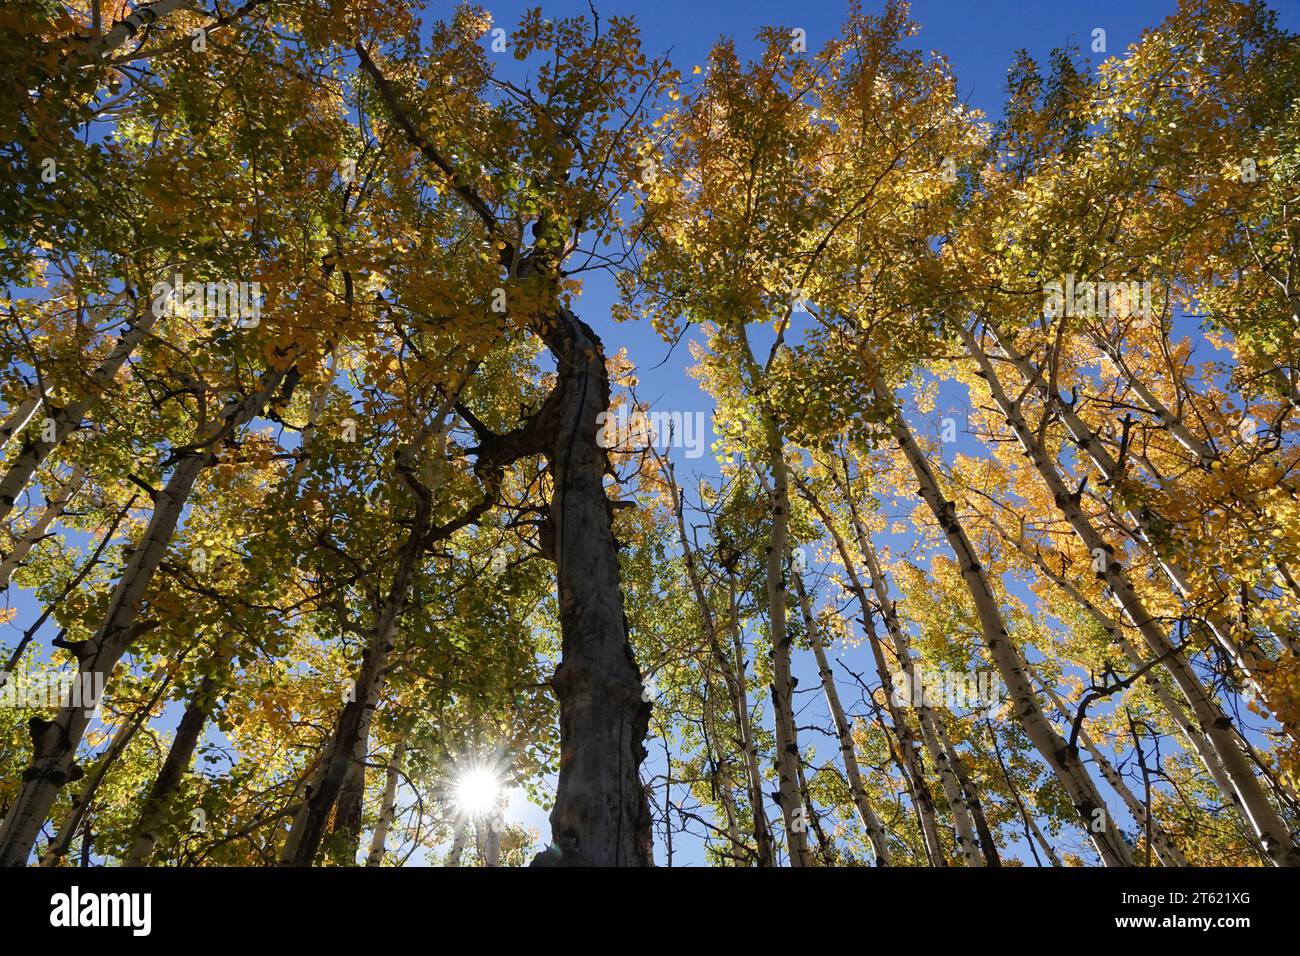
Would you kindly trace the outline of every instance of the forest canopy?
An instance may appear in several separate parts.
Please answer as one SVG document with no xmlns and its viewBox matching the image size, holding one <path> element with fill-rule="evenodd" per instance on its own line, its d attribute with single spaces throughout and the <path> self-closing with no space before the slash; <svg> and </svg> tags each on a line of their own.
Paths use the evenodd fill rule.
<svg viewBox="0 0 1300 956">
<path fill-rule="evenodd" d="M 1300 43 L 1262 2 L 1187 0 L 1123 51 L 1063 45 L 1040 62 L 1023 51 L 1008 63 L 1001 115 L 975 110 L 943 51 L 924 51 L 907 3 L 849 4 L 834 37 L 780 25 L 717 41 L 702 64 L 674 64 L 627 16 L 533 12 L 507 23 L 480 7 L 322 0 L 19 0 L 0 7 L 0 324 L 0 864 L 11 866 L 650 866 L 1297 866 L 1300 854 Z M 710 410 L 640 385 L 663 353 L 682 354 Z M 647 327 L 660 351 L 635 355 L 622 338 Z M 508 810 L 524 803 L 550 814 L 543 828 Z"/>
</svg>

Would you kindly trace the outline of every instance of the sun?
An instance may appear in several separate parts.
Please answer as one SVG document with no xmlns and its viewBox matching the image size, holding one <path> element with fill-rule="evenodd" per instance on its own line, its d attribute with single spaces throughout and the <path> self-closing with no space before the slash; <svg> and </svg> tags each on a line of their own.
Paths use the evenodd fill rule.
<svg viewBox="0 0 1300 956">
<path fill-rule="evenodd" d="M 457 807 L 464 815 L 472 817 L 486 816 L 495 810 L 502 787 L 492 770 L 480 767 L 464 771 L 455 784 L 455 799 Z"/>
</svg>

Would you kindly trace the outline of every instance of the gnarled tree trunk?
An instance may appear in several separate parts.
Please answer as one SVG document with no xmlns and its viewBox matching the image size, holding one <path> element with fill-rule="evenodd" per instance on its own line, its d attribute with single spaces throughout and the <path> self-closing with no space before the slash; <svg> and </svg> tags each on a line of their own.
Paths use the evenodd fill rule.
<svg viewBox="0 0 1300 956">
<path fill-rule="evenodd" d="M 548 532 L 557 571 L 562 657 L 552 682 L 560 707 L 560 768 L 555 804 L 551 814 L 552 846 L 532 861 L 535 865 L 652 866 L 649 806 L 639 772 L 652 707 L 643 697 L 642 676 L 631 649 L 622 600 L 617 543 L 612 533 L 612 509 L 603 487 L 607 453 L 599 446 L 597 417 L 609 409 L 610 393 L 603 348 L 597 335 L 573 314 L 561 308 L 542 334 L 558 362 L 558 382 L 546 409 L 545 449 L 554 481 Z"/>
</svg>

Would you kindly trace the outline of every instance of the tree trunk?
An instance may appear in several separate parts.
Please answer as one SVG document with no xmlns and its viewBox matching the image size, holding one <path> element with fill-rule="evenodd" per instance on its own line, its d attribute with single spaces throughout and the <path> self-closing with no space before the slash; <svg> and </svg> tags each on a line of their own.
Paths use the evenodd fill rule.
<svg viewBox="0 0 1300 956">
<path fill-rule="evenodd" d="M 0 478 L 0 521 L 4 520 L 12 510 L 19 496 L 31 481 L 32 477 L 48 456 L 65 438 L 80 426 L 95 397 L 113 387 L 117 374 L 136 347 L 154 325 L 155 318 L 149 309 L 143 309 L 138 315 L 103 362 L 91 373 L 91 393 L 61 408 L 47 405 L 47 414 L 54 424 L 53 442 L 44 441 L 44 428 L 38 428 L 35 435 L 25 438 L 19 455 Z M 110 310 L 124 297 L 125 293 L 120 294 L 100 311 Z"/>
<path fill-rule="evenodd" d="M 873 376 L 872 386 L 879 400 L 891 402 L 889 427 L 921 485 L 920 494 L 931 511 L 957 557 L 962 575 L 978 612 L 984 642 L 1012 698 L 1014 711 L 1027 735 L 1063 787 L 1105 866 L 1133 866 L 1129 848 L 1109 813 L 1104 800 L 1076 752 L 1061 739 L 1041 710 L 1025 673 L 1023 659 L 1007 631 L 998 602 L 981 563 L 958 518 L 954 504 L 945 497 L 931 469 L 878 371 Z"/>
<path fill-rule="evenodd" d="M 109 54 L 135 36 L 143 29 L 185 5 L 186 0 L 155 0 L 155 3 L 139 5 L 128 15 L 117 21 L 106 31 L 88 43 L 88 52 L 93 59 Z"/>
<path fill-rule="evenodd" d="M 1033 838 L 1048 857 L 1051 866 L 1055 868 L 1064 866 L 1055 850 L 1040 829 L 1032 815 L 1026 812 L 1024 818 Z"/>
<path fill-rule="evenodd" d="M 1119 794 L 1134 819 L 1149 835 L 1151 845 L 1164 867 L 1188 866 L 1186 859 L 1154 816 L 1148 816 L 1144 803 L 1136 797 L 1113 765 L 1094 742 L 1086 730 L 1081 728 L 1079 738 L 1100 769 L 1104 778 L 1114 791 Z M 1065 703 L 1051 687 L 1031 667 L 1030 674 L 1039 684 L 1058 712 L 1065 721 L 1070 722 L 1073 718 Z"/>
<path fill-rule="evenodd" d="M 112 741 L 79 794 L 72 799 L 70 809 L 58 826 L 56 836 L 41 861 L 42 868 L 58 866 L 67 855 L 100 786 L 106 778 L 109 771 L 146 721 L 153 709 L 157 705 L 170 682 L 169 678 L 163 676 L 146 704 L 138 710 L 130 720 L 123 722 L 114 735 Z"/>
<path fill-rule="evenodd" d="M 205 725 L 215 704 L 216 679 L 210 675 L 204 678 L 183 713 L 167 755 L 146 799 L 133 831 L 134 835 L 125 865 L 130 866 L 144 866 L 154 851 L 159 831 L 165 822 L 170 802 L 188 770 Z"/>
<path fill-rule="evenodd" d="M 1273 661 L 1267 657 L 1248 632 L 1239 643 L 1233 636 L 1231 625 L 1211 607 L 1199 610 L 1218 646 L 1247 680 L 1257 695 L 1275 714 L 1287 712 L 1288 708 L 1279 708 L 1270 703 L 1271 693 L 1262 675 L 1274 667 Z M 1180 565 L 1161 554 L 1151 533 L 1149 515 L 1143 510 L 1125 512 L 1123 516 L 1132 527 L 1126 529 L 1130 537 L 1156 562 L 1184 600 L 1195 600 L 1188 574 Z M 1099 438 L 1070 406 L 1054 401 L 1060 408 L 1061 417 L 1073 442 L 1086 453 L 1109 485 L 1120 479 L 1118 466 Z M 1001 338 L 994 323 L 988 322 L 988 326 L 1000 348 L 1025 379 L 1049 402 L 1052 398 L 1039 373 L 1028 359 L 1016 352 L 1009 341 Z M 987 354 L 969 331 L 962 327 L 962 334 L 972 354 L 982 365 L 988 363 Z M 1279 720 L 1287 734 L 1300 743 L 1300 726 L 1288 721 Z M 1108 546 L 1104 549 L 1109 557 L 1111 550 Z"/>
<path fill-rule="evenodd" d="M 922 695 L 922 700 L 911 702 L 917 713 L 919 730 L 928 758 L 936 768 L 945 797 L 953 816 L 957 850 L 966 866 L 984 866 L 985 861 L 979 850 L 974 824 L 966 793 L 948 750 L 941 745 L 936 727 L 938 718 Z M 899 625 L 895 604 L 889 597 L 887 587 L 870 541 L 853 508 L 848 489 L 844 488 L 845 499 L 850 511 L 851 520 L 858 543 L 872 580 L 873 589 L 897 659 L 909 687 L 915 689 L 919 685 L 907 635 Z M 900 712 L 896 717 L 906 722 L 906 715 Z M 840 552 L 848 561 L 847 548 Z M 864 615 L 872 611 L 864 605 Z M 854 587 L 861 587 L 860 580 Z"/>
<path fill-rule="evenodd" d="M 0 427 L 0 452 L 7 450 L 9 443 L 28 426 L 43 402 L 45 397 L 39 388 L 33 388 L 28 396 L 22 400 Z"/>
<path fill-rule="evenodd" d="M 351 761 L 341 786 L 333 819 L 329 844 L 329 852 L 337 865 L 355 865 L 360 843 L 364 805 L 367 765 L 369 758 L 370 726 L 374 710 L 363 711 L 362 726 L 359 730 Z"/>
<path fill-rule="evenodd" d="M 977 795 L 970 782 L 960 757 L 948 738 L 940 716 L 923 699 L 917 709 L 921 733 L 931 759 L 939 769 L 946 798 L 953 810 L 960 850 L 968 866 L 1000 866 L 1000 857 Z M 889 595 L 889 588 L 869 535 L 859 518 L 849 485 L 846 465 L 845 483 L 841 487 L 859 549 L 867 566 L 876 600 L 898 661 L 910 686 L 915 688 L 917 684 L 909 637 L 899 624 L 896 604 Z M 977 860 L 966 835 L 973 831 L 978 838 L 981 857 Z M 947 778 L 948 772 L 953 776 L 950 783 Z"/>
<path fill-rule="evenodd" d="M 199 473 L 215 459 L 208 446 L 226 441 L 261 411 L 286 374 L 283 370 L 264 373 L 257 391 L 228 403 L 204 440 L 178 453 L 179 460 L 159 495 L 150 522 L 134 550 L 111 597 L 103 621 L 91 638 L 77 648 L 78 678 L 106 684 L 115 667 L 134 639 L 138 614 Z M 0 831 L 0 866 L 24 866 L 37 835 L 62 785 L 84 775 L 74 762 L 76 751 L 94 713 L 70 699 L 51 722 L 34 717 L 29 723 L 33 744 L 33 758 L 15 802 Z"/>
<path fill-rule="evenodd" d="M 687 573 L 704 625 L 711 652 L 725 681 L 740 739 L 742 755 L 745 764 L 750 799 L 754 810 L 752 816 L 759 866 L 775 866 L 771 833 L 763 809 L 761 777 L 749 722 L 749 706 L 744 678 L 744 656 L 736 615 L 735 588 L 728 568 L 730 626 L 733 632 L 734 660 L 729 660 L 720 635 L 720 628 L 709 602 L 696 560 L 696 555 L 686 531 L 683 496 L 675 478 L 675 469 L 665 455 L 661 463 L 674 506 L 677 529 Z"/>
<path fill-rule="evenodd" d="M 797 781 L 804 811 L 808 825 L 814 835 L 817 848 L 815 859 L 820 859 L 822 866 L 834 866 L 836 862 L 836 851 L 834 845 L 827 837 L 820 823 L 820 817 L 816 810 L 802 763 L 797 766 L 798 777 Z"/>
<path fill-rule="evenodd" d="M 1031 552 L 1024 541 L 1013 536 L 997 522 L 989 522 L 1003 539 L 1028 559 L 1043 576 L 1052 582 L 1089 614 L 1126 656 L 1135 669 L 1141 669 L 1148 663 L 1129 639 L 1120 624 L 1108 616 L 1070 581 L 1054 571 L 1040 554 Z M 1184 708 L 1155 675 L 1148 673 L 1144 678 L 1163 708 L 1179 728 L 1186 743 L 1199 758 L 1218 786 L 1225 800 L 1239 810 L 1235 789 L 1211 741 L 1188 716 Z M 1180 653 L 1162 658 L 1162 667 L 1172 675 L 1174 667 L 1184 668 L 1183 681 L 1175 681 L 1181 686 L 1187 679 L 1199 686 L 1199 680 L 1187 667 Z M 1202 687 L 1195 695 L 1204 697 L 1205 691 Z"/>
<path fill-rule="evenodd" d="M 800 758 L 793 709 L 793 681 L 791 671 L 791 641 L 786 622 L 786 585 L 783 567 L 788 546 L 789 499 L 787 474 L 781 441 L 774 426 L 768 424 L 768 464 L 772 474 L 770 539 L 766 550 L 766 584 L 773 666 L 772 696 L 777 753 L 775 763 L 778 782 L 776 797 L 784 818 L 790 865 L 796 867 L 812 865 L 812 857 L 808 848 L 805 818 L 798 783 L 798 766 Z"/>
<path fill-rule="evenodd" d="M 483 827 L 485 831 L 483 843 L 483 866 L 491 868 L 500 868 L 500 820 L 493 817 L 484 822 Z"/>
<path fill-rule="evenodd" d="M 792 571 L 803 617 L 815 655 L 824 692 L 833 721 L 851 796 L 874 852 L 877 866 L 887 866 L 890 862 L 888 843 L 882 825 L 869 803 L 864 786 L 853 740 L 851 726 L 845 715 L 820 635 L 817 631 L 800 575 Z"/>
<path fill-rule="evenodd" d="M 32 548 L 44 538 L 53 522 L 62 515 L 68 504 L 84 482 L 85 470 L 79 464 L 73 470 L 56 495 L 48 500 L 39 518 L 14 544 L 13 549 L 0 560 L 0 592 L 7 588 L 13 573 L 30 552 Z"/>
<path fill-rule="evenodd" d="M 747 688 L 745 651 L 739 620 L 739 604 L 734 572 L 728 568 L 729 627 L 734 657 L 742 748 L 748 783 L 752 822 L 759 868 L 776 866 L 775 844 L 766 812 L 756 739 L 750 719 L 750 708 Z"/>
<path fill-rule="evenodd" d="M 851 590 L 857 600 L 861 613 L 861 621 L 868 638 L 878 678 L 882 685 L 888 711 L 899 741 L 900 769 L 909 781 L 929 864 L 937 867 L 946 865 L 945 854 L 939 830 L 938 817 L 933 796 L 925 776 L 925 769 L 910 722 L 894 700 L 892 678 L 881 650 L 879 637 L 875 629 L 873 611 L 853 558 L 841 534 L 828 513 L 810 490 L 805 488 L 805 496 L 818 514 L 831 537 L 845 567 Z M 938 765 L 946 795 L 955 782 L 947 766 Z"/>
<path fill-rule="evenodd" d="M 953 744 L 939 715 L 931 713 L 934 734 L 947 757 L 960 786 L 975 827 L 984 861 L 988 866 L 997 867 L 1001 866 L 1000 857 L 994 837 L 989 825 L 976 789 L 970 779 L 963 760 Z"/>
<path fill-rule="evenodd" d="M 386 852 L 385 845 L 387 836 L 396 816 L 396 798 L 398 785 L 400 781 L 402 764 L 405 754 L 406 742 L 404 738 L 398 740 L 387 768 L 385 785 L 381 800 L 379 819 L 373 832 L 366 863 L 366 867 L 379 867 L 382 863 Z"/>
<path fill-rule="evenodd" d="M 459 818 L 454 825 L 453 838 L 444 866 L 451 868 L 461 868 L 466 840 L 466 834 L 469 823 L 463 818 Z"/>
<path fill-rule="evenodd" d="M 418 519 L 403 548 L 393 582 L 369 635 L 351 697 L 343 706 L 321 764 L 314 777 L 307 796 L 295 817 L 289 835 L 281 852 L 280 865 L 297 866 L 313 865 L 348 772 L 355 762 L 363 731 L 377 706 L 388 661 L 396 637 L 398 619 L 408 591 L 411 578 L 423 554 L 427 515 Z"/>
<path fill-rule="evenodd" d="M 1230 722 L 1204 694 L 1198 681 L 1188 681 L 1187 666 L 1148 611 L 1121 564 L 1113 559 L 1113 551 L 1081 509 L 1080 496 L 1069 492 L 1061 475 L 1026 422 L 1018 404 L 1009 400 L 988 358 L 971 333 L 962 326 L 961 331 L 970 353 L 976 360 L 992 397 L 1010 424 L 1030 460 L 1046 484 L 1057 505 L 1090 554 L 1104 553 L 1106 560 L 1101 574 L 1122 611 L 1140 631 L 1153 654 L 1169 661 L 1171 673 L 1190 702 L 1197 717 L 1210 739 L 1220 738 L 1215 748 L 1231 780 L 1239 803 L 1270 858 L 1279 866 L 1300 865 L 1300 854 L 1291 835 L 1251 771 L 1247 761 L 1231 737 Z"/>
<path fill-rule="evenodd" d="M 400 551 L 397 568 L 385 599 L 377 609 L 350 699 L 345 703 L 307 798 L 295 817 L 281 854 L 280 865 L 313 866 L 332 812 L 336 810 L 347 776 L 361 770 L 360 786 L 364 796 L 364 761 L 368 755 L 367 735 L 378 702 L 400 621 L 414 578 L 423 562 L 431 533 L 434 490 L 444 479 L 445 442 L 450 426 L 454 397 L 445 397 L 428 422 L 394 458 L 394 469 L 416 503 L 412 527 Z M 435 488 L 427 487 L 415 477 L 415 460 L 432 438 L 434 446 L 429 455 L 435 466 Z M 354 864 L 359 837 L 359 818 L 354 838 L 351 821 L 342 821 L 344 838 L 352 847 L 351 859 Z M 360 813 L 355 805 L 346 811 Z"/>
<path fill-rule="evenodd" d="M 612 510 L 604 488 L 606 453 L 598 444 L 598 417 L 609 409 L 610 391 L 602 344 L 593 331 L 573 314 L 561 308 L 543 333 L 559 369 L 546 452 L 554 482 L 548 530 L 557 571 L 562 657 L 552 682 L 560 707 L 560 768 L 555 804 L 551 814 L 552 847 L 535 858 L 534 865 L 653 866 L 649 806 L 639 772 L 652 706 L 643 699 L 642 676 L 631 647 L 621 591 L 618 546 L 612 532 Z"/>
</svg>

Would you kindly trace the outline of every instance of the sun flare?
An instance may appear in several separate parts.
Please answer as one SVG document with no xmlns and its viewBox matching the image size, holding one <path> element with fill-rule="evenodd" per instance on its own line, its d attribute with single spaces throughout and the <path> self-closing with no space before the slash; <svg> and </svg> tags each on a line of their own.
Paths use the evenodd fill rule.
<svg viewBox="0 0 1300 956">
<path fill-rule="evenodd" d="M 501 790 L 500 783 L 492 772 L 485 768 L 476 768 L 464 772 L 455 784 L 455 798 L 457 806 L 464 815 L 471 816 L 483 816 L 489 814 L 496 806 Z"/>
</svg>

